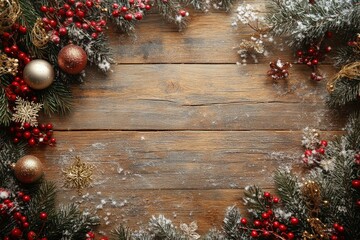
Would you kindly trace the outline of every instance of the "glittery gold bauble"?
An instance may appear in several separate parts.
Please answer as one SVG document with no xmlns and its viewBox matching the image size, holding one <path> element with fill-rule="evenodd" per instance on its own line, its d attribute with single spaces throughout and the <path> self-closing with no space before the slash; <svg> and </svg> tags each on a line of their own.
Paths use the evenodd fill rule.
<svg viewBox="0 0 360 240">
<path fill-rule="evenodd" d="M 58 64 L 61 69 L 65 72 L 69 74 L 78 74 L 85 69 L 87 62 L 87 55 L 85 51 L 79 46 L 72 44 L 70 44 L 61 49 L 58 55 Z"/>
<path fill-rule="evenodd" d="M 28 63 L 24 69 L 23 76 L 26 83 L 32 88 L 36 90 L 40 90 L 44 89 L 48 87 L 53 83 L 54 79 L 54 70 L 52 65 L 48 62 L 44 60 L 38 59 L 34 60 L 33 60 L 29 63 Z"/>
<path fill-rule="evenodd" d="M 25 155 L 16 162 L 14 166 L 14 172 L 17 179 L 21 182 L 26 184 L 33 183 L 37 181 L 42 177 L 43 173 L 43 167 L 41 162 L 37 157 L 30 155 Z"/>
</svg>

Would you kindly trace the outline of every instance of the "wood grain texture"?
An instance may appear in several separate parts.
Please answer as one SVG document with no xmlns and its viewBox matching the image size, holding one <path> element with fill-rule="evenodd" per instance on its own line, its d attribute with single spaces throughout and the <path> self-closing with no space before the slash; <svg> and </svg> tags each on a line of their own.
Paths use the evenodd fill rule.
<svg viewBox="0 0 360 240">
<path fill-rule="evenodd" d="M 104 79 L 103 75 L 93 72 L 89 73 L 88 80 L 83 84 L 74 87 L 75 106 L 72 114 L 65 118 L 52 118 L 57 130 L 101 129 L 124 130 L 245 130 L 267 129 L 280 130 L 301 129 L 307 125 L 330 130 L 338 129 L 343 123 L 333 116 L 334 112 L 327 108 L 324 101 L 326 95 L 325 82 L 317 83 L 310 82 L 302 76 L 309 74 L 307 66 L 293 66 L 290 81 L 280 81 L 276 84 L 264 74 L 268 70 L 268 65 L 250 65 L 246 66 L 228 65 L 212 65 L 200 64 L 178 65 L 151 64 L 147 65 L 122 65 L 114 66 L 114 72 Z M 335 71 L 328 66 L 322 68 L 329 76 Z"/>
<path fill-rule="evenodd" d="M 127 132 L 117 131 L 74 131 L 70 132 L 55 132 L 58 139 L 58 146 L 51 151 L 38 149 L 34 154 L 44 160 L 46 168 L 46 178 L 56 182 L 59 187 L 59 200 L 63 203 L 78 201 L 84 207 L 98 208 L 97 214 L 113 224 L 102 226 L 102 230 L 111 230 L 115 223 L 126 223 L 133 227 L 145 223 L 151 215 L 162 214 L 180 222 L 198 221 L 200 228 L 200 232 L 206 232 L 210 227 L 220 226 L 226 207 L 237 204 L 241 207 L 242 190 L 245 186 L 256 184 L 266 189 L 272 189 L 272 173 L 278 166 L 288 166 L 301 161 L 300 132 L 296 131 L 189 131 L 173 132 L 169 131 L 149 132 L 131 131 Z M 63 180 L 61 171 L 74 161 L 74 156 L 79 156 L 82 160 L 95 166 L 94 181 L 93 187 L 86 189 L 81 197 L 77 196 L 76 191 L 62 188 Z M 330 140 L 339 132 L 327 132 L 323 137 Z M 107 203 L 101 204 L 102 199 Z"/>
<path fill-rule="evenodd" d="M 267 77 L 268 63 L 279 58 L 289 61 L 294 61 L 292 50 L 283 45 L 275 44 L 271 47 L 269 57 L 259 57 L 259 64 L 235 65 L 239 58 L 235 49 L 241 39 L 250 37 L 252 33 L 250 28 L 242 26 L 235 30 L 231 25 L 235 10 L 230 14 L 219 12 L 204 14 L 191 11 L 191 20 L 188 29 L 180 33 L 171 25 L 162 21 L 156 13 L 148 15 L 137 27 L 137 38 L 121 35 L 112 29 L 108 30 L 116 64 L 112 66 L 113 73 L 105 75 L 88 68 L 86 81 L 79 85 L 73 85 L 74 101 L 73 113 L 65 117 L 54 117 L 43 120 L 53 122 L 58 143 L 55 148 L 34 148 L 31 153 L 43 160 L 46 170 L 46 178 L 56 182 L 59 187 L 58 203 L 79 202 L 84 209 L 94 208 L 101 218 L 103 224 L 99 229 L 108 234 L 118 223 L 126 223 L 131 227 L 144 227 L 151 215 L 163 214 L 179 223 L 197 221 L 200 233 L 206 233 L 210 227 L 220 227 L 227 206 L 236 204 L 245 209 L 240 203 L 245 185 L 256 184 L 273 192 L 271 175 L 277 167 L 297 163 L 303 150 L 300 145 L 302 128 L 309 126 L 323 129 L 323 139 L 332 139 L 334 135 L 339 135 L 344 123 L 344 117 L 326 107 L 325 100 L 327 95 L 324 81 L 316 83 L 309 81 L 310 70 L 305 66 L 295 65 L 290 71 L 290 80 L 275 83 Z M 79 197 L 74 190 L 63 189 L 61 170 L 70 164 L 76 155 L 96 166 L 93 186 L 84 191 L 84 195 Z M 266 0 L 248 0 L 260 13 L 266 12 Z M 331 66 L 325 64 L 320 68 L 328 77 L 336 72 Z"/>
</svg>

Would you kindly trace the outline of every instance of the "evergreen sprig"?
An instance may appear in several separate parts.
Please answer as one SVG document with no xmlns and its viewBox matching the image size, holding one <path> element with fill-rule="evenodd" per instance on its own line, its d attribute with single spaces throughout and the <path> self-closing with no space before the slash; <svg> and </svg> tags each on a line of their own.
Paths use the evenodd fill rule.
<svg viewBox="0 0 360 240">
<path fill-rule="evenodd" d="M 8 102 L 4 89 L 0 88 L 0 125 L 7 126 L 5 127 L 9 126 L 11 119 L 12 114 L 11 113 L 9 109 Z"/>
</svg>

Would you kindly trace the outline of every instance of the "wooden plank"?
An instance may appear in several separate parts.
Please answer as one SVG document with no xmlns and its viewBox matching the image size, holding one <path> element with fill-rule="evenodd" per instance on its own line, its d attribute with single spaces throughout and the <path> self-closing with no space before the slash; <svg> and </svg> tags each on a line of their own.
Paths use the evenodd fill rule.
<svg viewBox="0 0 360 240">
<path fill-rule="evenodd" d="M 172 219 L 177 223 L 196 220 L 199 225 L 199 232 L 204 233 L 210 228 L 221 224 L 226 207 L 236 204 L 241 205 L 242 190 L 245 186 L 255 184 L 271 191 L 273 185 L 271 176 L 274 169 L 280 166 L 289 165 L 297 162 L 303 150 L 300 145 L 301 133 L 297 131 L 286 132 L 264 131 L 225 132 L 221 131 L 199 132 L 192 131 L 178 132 L 137 132 L 75 131 L 71 132 L 55 132 L 59 143 L 52 150 L 40 148 L 31 151 L 44 162 L 46 179 L 56 182 L 59 187 L 58 199 L 59 203 L 79 202 L 83 208 L 96 209 L 102 220 L 101 229 L 108 232 L 120 223 L 125 223 L 129 226 L 136 228 L 146 223 L 151 215 L 163 214 Z M 82 196 L 77 196 L 76 191 L 62 188 L 63 179 L 60 171 L 70 164 L 77 155 L 84 161 L 95 165 L 94 182 L 93 186 L 84 190 Z M 320 133 L 324 139 L 330 139 L 339 132 Z M 278 156 L 277 161 L 270 156 Z M 105 203 L 101 204 L 102 199 Z"/>
<path fill-rule="evenodd" d="M 42 148 L 34 150 L 34 154 L 38 156 L 46 162 L 46 172 L 51 180 L 61 181 L 62 176 L 60 170 L 71 163 L 77 154 L 85 161 L 92 163 L 97 167 L 98 171 L 94 176 L 98 183 L 94 189 L 95 192 L 100 188 L 114 191 L 139 189 L 212 189 L 243 188 L 255 179 L 258 184 L 267 188 L 272 186 L 270 173 L 281 164 L 283 164 L 284 159 L 271 159 L 271 155 L 281 153 L 293 156 L 300 157 L 303 150 L 300 145 L 301 133 L 297 131 L 286 132 L 268 131 L 192 131 L 176 132 L 168 131 L 164 132 L 102 131 L 76 131 L 72 132 L 56 132 L 58 145 L 50 151 Z M 337 132 L 329 132 L 329 136 Z M 120 185 L 113 185 L 116 181 Z"/>
<path fill-rule="evenodd" d="M 245 215 L 246 210 L 242 204 L 243 190 L 235 189 L 197 190 L 142 190 L 120 191 L 112 191 L 109 189 L 102 189 L 98 194 L 92 193 L 79 197 L 68 191 L 64 191 L 59 194 L 58 201 L 65 203 L 78 202 L 82 208 L 89 209 L 102 208 L 95 210 L 96 214 L 100 217 L 101 225 L 99 229 L 108 235 L 117 226 L 123 224 L 134 229 L 137 229 L 146 227 L 149 219 L 153 216 L 159 216 L 160 213 L 172 221 L 178 228 L 181 223 L 190 223 L 195 220 L 199 227 L 197 232 L 201 234 L 205 233 L 210 229 L 215 227 L 221 229 L 222 223 L 227 207 L 237 205 Z M 101 204 L 102 199 L 105 203 Z"/>
<path fill-rule="evenodd" d="M 291 78 L 287 81 L 280 81 L 277 85 L 265 75 L 269 67 L 263 64 L 242 66 L 232 65 L 222 65 L 190 64 L 184 65 L 161 64 L 157 65 L 118 65 L 113 68 L 114 73 L 106 76 L 94 71 L 89 71 L 87 81 L 83 84 L 74 86 L 75 107 L 72 114 L 65 118 L 53 117 L 51 120 L 59 130 L 101 129 L 124 130 L 146 130 L 150 129 L 163 130 L 241 130 L 272 129 L 279 130 L 300 129 L 308 125 L 324 129 L 332 130 L 341 128 L 343 124 L 325 104 L 323 99 L 326 97 L 325 82 L 315 83 L 308 79 L 309 69 L 305 66 L 294 66 L 291 72 Z M 322 70 L 330 77 L 334 72 L 331 66 L 323 66 Z"/>
<path fill-rule="evenodd" d="M 115 31 L 112 26 L 107 32 L 114 59 L 116 63 L 234 63 L 241 61 L 236 49 L 243 38 L 249 40 L 254 32 L 250 27 L 241 24 L 237 27 L 230 26 L 236 14 L 231 14 L 220 12 L 207 14 L 201 13 L 193 13 L 189 25 L 184 31 L 180 32 L 172 25 L 161 20 L 161 16 L 156 14 L 147 16 L 136 28 L 136 37 L 132 36 L 121 35 Z M 275 44 L 269 44 L 268 48 L 271 58 L 258 55 L 259 62 L 269 62 L 274 56 L 291 61 L 295 60 L 293 54 L 285 44 L 279 41 Z M 249 63 L 253 62 L 250 59 Z"/>
</svg>

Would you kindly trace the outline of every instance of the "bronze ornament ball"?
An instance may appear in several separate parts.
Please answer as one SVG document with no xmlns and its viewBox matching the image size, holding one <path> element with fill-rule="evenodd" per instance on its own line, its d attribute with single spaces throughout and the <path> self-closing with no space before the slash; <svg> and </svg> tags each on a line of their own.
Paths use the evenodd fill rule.
<svg viewBox="0 0 360 240">
<path fill-rule="evenodd" d="M 70 44 L 61 49 L 58 55 L 58 64 L 60 68 L 60 69 L 69 74 L 78 74 L 82 72 L 85 68 L 87 64 L 87 55 L 83 48 L 79 46 L 72 44 Z"/>
<path fill-rule="evenodd" d="M 36 157 L 32 155 L 25 155 L 16 162 L 13 167 L 15 176 L 21 183 L 28 184 L 33 183 L 37 181 L 42 177 L 43 173 L 43 166 L 40 160 Z"/>
<path fill-rule="evenodd" d="M 23 77 L 25 82 L 33 89 L 37 90 L 41 90 L 46 88 L 48 87 L 53 83 L 54 79 L 54 70 L 52 65 L 48 62 L 44 60 L 40 59 L 35 59 L 37 60 L 33 60 L 25 66 L 23 73 Z"/>
</svg>

